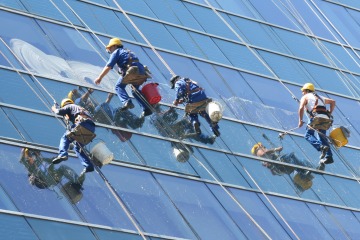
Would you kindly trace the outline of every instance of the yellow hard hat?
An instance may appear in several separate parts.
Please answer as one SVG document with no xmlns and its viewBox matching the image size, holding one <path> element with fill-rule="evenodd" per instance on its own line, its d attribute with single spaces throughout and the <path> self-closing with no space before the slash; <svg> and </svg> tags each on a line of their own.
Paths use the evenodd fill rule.
<svg viewBox="0 0 360 240">
<path fill-rule="evenodd" d="M 63 107 L 69 104 L 74 104 L 73 100 L 69 99 L 70 98 L 66 98 L 62 100 L 61 103 L 61 107 Z"/>
<path fill-rule="evenodd" d="M 251 153 L 254 155 L 256 155 L 256 150 L 257 152 L 258 148 L 262 146 L 262 144 L 263 143 L 259 142 L 253 146 L 251 150 Z"/>
<path fill-rule="evenodd" d="M 301 91 L 305 90 L 309 90 L 313 92 L 315 91 L 315 88 L 313 84 L 311 83 L 305 83 L 301 89 Z"/>
<path fill-rule="evenodd" d="M 114 38 L 110 39 L 109 43 L 106 47 L 106 49 L 108 49 L 113 46 L 118 46 L 122 45 L 122 43 L 120 39 L 118 38 Z"/>
</svg>

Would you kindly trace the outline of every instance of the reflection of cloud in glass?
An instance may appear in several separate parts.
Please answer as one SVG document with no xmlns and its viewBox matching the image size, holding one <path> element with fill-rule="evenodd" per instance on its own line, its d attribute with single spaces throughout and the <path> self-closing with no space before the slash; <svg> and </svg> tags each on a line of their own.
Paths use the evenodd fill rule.
<svg viewBox="0 0 360 240">
<path fill-rule="evenodd" d="M 45 53 L 39 49 L 28 43 L 22 40 L 18 39 L 11 39 L 10 44 L 11 48 L 19 59 L 23 63 L 34 73 L 46 76 L 50 78 L 54 78 L 59 79 L 65 78 L 68 82 L 70 78 L 74 84 L 84 84 L 84 81 L 88 83 L 94 85 L 93 81 L 99 74 L 103 68 L 101 67 L 82 62 L 75 61 L 65 60 L 57 56 L 49 55 Z M 110 72 L 106 78 L 101 82 L 101 87 L 105 88 L 108 90 L 113 90 L 115 82 L 119 77 L 114 72 Z"/>
<path fill-rule="evenodd" d="M 287 110 L 274 107 L 255 102 L 245 99 L 237 97 L 232 97 L 226 100 L 226 105 L 236 114 L 238 119 L 264 125 L 267 126 L 288 129 L 292 127 L 297 121 L 297 112 L 292 112 Z"/>
</svg>

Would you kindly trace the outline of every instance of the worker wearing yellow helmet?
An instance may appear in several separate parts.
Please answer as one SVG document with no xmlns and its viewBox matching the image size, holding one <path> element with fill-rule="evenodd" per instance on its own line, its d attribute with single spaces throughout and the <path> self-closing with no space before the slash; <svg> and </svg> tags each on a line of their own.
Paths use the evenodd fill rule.
<svg viewBox="0 0 360 240">
<path fill-rule="evenodd" d="M 315 86 L 311 83 L 305 83 L 301 89 L 303 95 L 301 99 L 298 111 L 298 115 L 299 119 L 298 126 L 299 128 L 303 126 L 303 121 L 304 111 L 308 112 L 309 118 L 305 134 L 305 138 L 317 151 L 321 152 L 320 156 L 320 160 L 318 168 L 320 170 L 325 170 L 325 164 L 329 164 L 333 163 L 333 159 L 332 154 L 329 143 L 326 137 L 326 130 L 331 126 L 332 122 L 332 113 L 334 110 L 336 105 L 335 100 L 322 96 L 318 95 L 315 91 Z M 319 132 L 318 137 L 314 134 L 317 130 Z M 328 111 L 326 105 L 331 105 Z"/>
<path fill-rule="evenodd" d="M 95 136 L 95 125 L 88 111 L 81 107 L 75 104 L 73 100 L 69 98 L 66 98 L 61 101 L 60 107 L 59 109 L 56 105 L 52 106 L 52 111 L 56 114 L 62 116 L 66 119 L 72 122 L 70 131 L 66 131 L 60 140 L 58 156 L 52 160 L 52 164 L 57 164 L 68 159 L 68 151 L 70 143 L 74 142 L 74 150 L 77 155 L 80 159 L 82 164 L 85 167 L 83 173 L 94 171 L 94 167 L 89 158 L 82 149 L 86 145 L 88 140 L 91 141 Z M 73 133 L 78 133 L 75 131 L 79 131 L 81 133 L 75 135 L 81 139 L 75 138 Z M 84 136 L 83 133 L 87 133 Z"/>
<path fill-rule="evenodd" d="M 127 84 L 131 84 L 138 90 L 141 84 L 142 84 L 150 77 L 149 72 L 146 67 L 140 63 L 139 59 L 134 52 L 124 48 L 122 43 L 119 38 L 111 38 L 106 48 L 106 52 L 110 53 L 110 57 L 108 61 L 102 71 L 99 75 L 95 80 L 95 84 L 99 85 L 103 79 L 116 64 L 121 71 L 121 75 L 117 82 L 115 86 L 115 90 L 123 106 L 122 110 L 130 109 L 134 108 L 134 104 L 132 102 L 125 89 Z M 143 117 L 153 114 L 147 104 L 143 99 L 145 98 L 142 96 L 138 96 L 142 93 L 138 91 L 137 92 L 134 96 L 143 108 L 142 118 Z"/>
</svg>

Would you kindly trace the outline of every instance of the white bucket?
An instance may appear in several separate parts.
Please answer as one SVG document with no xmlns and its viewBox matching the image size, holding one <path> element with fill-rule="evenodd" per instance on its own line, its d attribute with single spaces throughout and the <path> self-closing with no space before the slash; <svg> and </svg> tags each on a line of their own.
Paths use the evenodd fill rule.
<svg viewBox="0 0 360 240">
<path fill-rule="evenodd" d="M 220 121 L 222 117 L 222 112 L 223 112 L 221 104 L 217 102 L 213 101 L 207 104 L 206 111 L 208 114 L 211 120 L 211 121 L 216 122 L 216 123 Z"/>
<path fill-rule="evenodd" d="M 91 153 L 93 156 L 95 158 L 104 165 L 109 163 L 113 160 L 114 156 L 114 155 L 107 147 L 103 141 L 102 141 L 98 143 L 91 149 Z"/>
<path fill-rule="evenodd" d="M 175 155 L 178 162 L 184 162 L 188 161 L 190 156 L 189 157 L 189 152 L 187 150 L 175 148 L 173 149 L 174 155 Z"/>
</svg>

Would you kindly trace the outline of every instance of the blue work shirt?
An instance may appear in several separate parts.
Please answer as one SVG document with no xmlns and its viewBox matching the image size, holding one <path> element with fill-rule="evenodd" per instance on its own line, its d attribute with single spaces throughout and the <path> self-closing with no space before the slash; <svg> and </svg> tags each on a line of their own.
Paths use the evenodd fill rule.
<svg viewBox="0 0 360 240">
<path fill-rule="evenodd" d="M 176 81 L 175 86 L 176 96 L 176 100 L 178 100 L 182 99 L 187 103 L 192 103 L 201 101 L 207 99 L 204 89 L 201 89 L 195 82 L 190 79 L 186 78 L 180 78 L 182 79 Z M 187 96 L 187 81 L 189 84 L 189 91 L 195 91 Z M 199 89 L 199 92 L 194 90 Z"/>
<path fill-rule="evenodd" d="M 122 48 L 118 48 L 111 54 L 106 66 L 113 68 L 116 63 L 121 70 L 123 75 L 125 74 L 128 67 L 129 61 L 130 56 L 132 60 L 131 66 L 137 66 L 139 69 L 139 73 L 141 74 L 145 74 L 144 66 L 140 63 L 138 58 L 134 53 L 129 50 Z"/>
<path fill-rule="evenodd" d="M 61 108 L 56 110 L 55 113 L 56 114 L 63 116 L 68 115 L 71 122 L 75 123 L 75 118 L 76 118 L 78 114 L 84 114 L 91 118 L 91 116 L 84 108 L 79 106 L 75 104 L 69 104 Z"/>
</svg>

